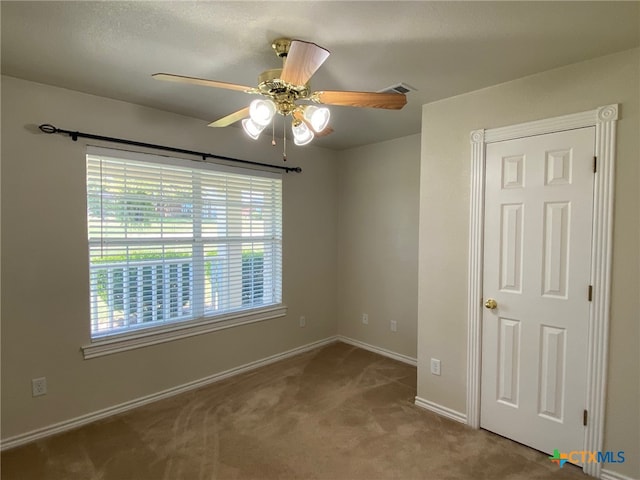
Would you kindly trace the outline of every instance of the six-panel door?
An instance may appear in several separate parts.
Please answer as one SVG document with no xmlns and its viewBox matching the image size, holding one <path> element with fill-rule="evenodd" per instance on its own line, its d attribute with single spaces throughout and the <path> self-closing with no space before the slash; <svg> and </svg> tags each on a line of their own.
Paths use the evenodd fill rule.
<svg viewBox="0 0 640 480">
<path fill-rule="evenodd" d="M 486 164 L 483 299 L 494 298 L 498 306 L 494 309 L 483 309 L 481 427 L 545 452 L 582 450 L 584 433 L 583 418 L 586 390 L 586 354 L 589 312 L 588 290 L 590 277 L 590 256 L 592 227 L 594 128 L 585 128 L 489 144 L 486 148 Z"/>
</svg>

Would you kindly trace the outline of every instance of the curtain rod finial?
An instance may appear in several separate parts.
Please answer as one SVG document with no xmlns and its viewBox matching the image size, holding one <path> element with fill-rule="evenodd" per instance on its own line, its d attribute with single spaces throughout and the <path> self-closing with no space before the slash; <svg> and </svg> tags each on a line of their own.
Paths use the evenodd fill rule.
<svg viewBox="0 0 640 480">
<path fill-rule="evenodd" d="M 56 127 L 50 124 L 41 124 L 39 127 L 39 128 L 43 133 L 52 134 L 57 132 L 58 130 Z"/>
</svg>

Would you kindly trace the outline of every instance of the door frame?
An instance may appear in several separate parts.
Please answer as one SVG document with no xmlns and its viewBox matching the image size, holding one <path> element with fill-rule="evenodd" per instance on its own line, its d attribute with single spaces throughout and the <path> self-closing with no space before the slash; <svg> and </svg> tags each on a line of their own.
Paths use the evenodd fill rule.
<svg viewBox="0 0 640 480">
<path fill-rule="evenodd" d="M 482 347 L 483 249 L 485 179 L 485 146 L 490 143 L 587 127 L 595 127 L 595 153 L 597 161 L 594 183 L 593 223 L 591 257 L 591 282 L 593 293 L 588 323 L 586 408 L 588 412 L 588 422 L 585 430 L 584 451 L 602 451 L 604 427 L 606 376 L 607 371 L 612 249 L 616 125 L 618 118 L 618 104 L 610 104 L 589 111 L 497 128 L 473 130 L 470 135 L 471 147 L 471 175 L 468 278 L 467 393 L 467 424 L 476 429 L 480 428 L 481 351 Z M 599 478 L 601 470 L 601 463 L 584 463 L 583 472 Z"/>
</svg>

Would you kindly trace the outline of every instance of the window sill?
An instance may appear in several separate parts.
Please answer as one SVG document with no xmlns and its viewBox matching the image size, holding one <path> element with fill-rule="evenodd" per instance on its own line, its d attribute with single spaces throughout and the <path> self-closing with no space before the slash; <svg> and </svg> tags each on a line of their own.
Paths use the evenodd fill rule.
<svg viewBox="0 0 640 480">
<path fill-rule="evenodd" d="M 288 308 L 284 305 L 279 305 L 247 311 L 237 312 L 209 319 L 176 324 L 168 326 L 136 331 L 137 332 L 96 339 L 90 344 L 81 347 L 85 360 L 162 343 L 229 328 L 285 316 Z"/>
</svg>

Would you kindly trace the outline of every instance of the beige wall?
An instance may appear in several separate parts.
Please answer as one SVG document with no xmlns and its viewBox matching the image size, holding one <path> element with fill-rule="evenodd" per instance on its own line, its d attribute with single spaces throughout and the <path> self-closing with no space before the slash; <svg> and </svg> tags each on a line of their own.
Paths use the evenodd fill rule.
<svg viewBox="0 0 640 480">
<path fill-rule="evenodd" d="M 466 297 L 469 199 L 470 131 L 581 111 L 614 102 L 622 104 L 619 128 L 610 363 L 605 447 L 636 453 L 615 470 L 638 477 L 640 359 L 638 355 L 639 270 L 638 57 L 637 49 L 426 105 L 423 112 L 423 133 L 340 152 L 311 147 L 291 148 L 289 164 L 303 166 L 304 173 L 284 176 L 284 299 L 290 310 L 287 317 L 85 361 L 78 348 L 89 341 L 86 232 L 85 228 L 84 145 L 65 138 L 36 133 L 35 124 L 50 122 L 57 126 L 281 164 L 279 149 L 248 141 L 239 129 L 207 130 L 201 121 L 125 103 L 10 78 L 2 77 L 2 439 L 194 380 L 339 333 L 370 344 L 412 357 L 419 356 L 418 396 L 464 413 L 466 391 Z M 49 395 L 37 398 L 30 396 L 30 378 L 48 376 Z M 428 374 L 428 358 L 442 359 L 442 377 Z M 299 315 L 307 316 L 307 328 L 296 326 Z M 398 333 L 389 331 L 389 320 L 398 321 Z M 369 313 L 369 326 L 361 325 L 361 313 Z M 418 217 L 420 221 L 420 248 L 418 264 Z"/>
<path fill-rule="evenodd" d="M 39 134 L 34 125 L 47 122 L 63 128 L 211 152 L 246 159 L 282 164 L 280 149 L 272 148 L 268 137 L 258 144 L 247 139 L 240 128 L 209 129 L 205 122 L 139 106 L 3 76 L 2 87 L 2 438 L 6 438 L 163 390 L 337 334 L 335 305 L 337 197 L 336 164 L 333 151 L 311 147 L 290 147 L 288 164 L 302 166 L 303 174 L 285 174 L 283 188 L 284 240 L 284 301 L 289 307 L 289 316 L 84 361 L 79 347 L 89 343 L 88 270 L 84 144 L 59 136 Z M 31 396 L 30 379 L 46 375 L 49 393 L 36 399 Z M 298 327 L 298 316 L 306 315 L 307 328 Z"/>
<path fill-rule="evenodd" d="M 609 469 L 640 479 L 640 358 L 639 349 L 640 331 L 639 220 L 640 214 L 639 187 L 639 90 L 640 86 L 639 67 L 640 49 L 629 51 L 565 67 L 423 106 L 420 208 L 420 233 L 418 332 L 418 396 L 460 412 L 466 412 L 466 364 L 467 278 L 470 177 L 470 131 L 481 128 L 491 128 L 594 109 L 599 106 L 614 103 L 621 105 L 617 142 L 616 190 L 614 222 L 612 296 L 605 444 L 606 449 L 627 451 L 625 464 L 605 465 Z M 442 375 L 438 377 L 429 374 L 429 360 L 432 356 L 442 360 Z"/>
<path fill-rule="evenodd" d="M 339 334 L 414 358 L 416 357 L 417 307 L 418 206 L 419 192 L 420 134 L 400 138 L 340 152 L 338 178 L 338 327 Z M 363 312 L 369 315 L 369 325 L 363 325 L 361 319 Z M 390 332 L 390 320 L 397 321 L 397 332 Z"/>
</svg>

